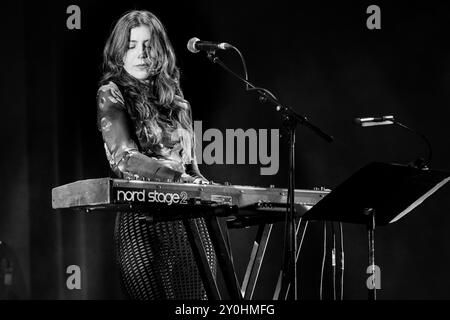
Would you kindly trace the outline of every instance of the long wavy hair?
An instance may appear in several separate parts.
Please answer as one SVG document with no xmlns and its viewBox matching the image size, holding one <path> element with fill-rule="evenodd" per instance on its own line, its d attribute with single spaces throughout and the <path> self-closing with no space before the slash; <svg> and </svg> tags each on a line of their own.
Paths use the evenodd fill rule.
<svg viewBox="0 0 450 320">
<path fill-rule="evenodd" d="M 184 99 L 180 84 L 180 72 L 176 64 L 176 59 L 173 48 L 164 27 L 158 18 L 152 13 L 148 11 L 138 11 L 134 10 L 126 13 L 117 21 L 106 43 L 103 54 L 103 75 L 99 85 L 103 85 L 111 81 L 118 85 L 124 97 L 126 107 L 136 127 L 136 134 L 142 141 L 154 144 L 160 143 L 162 131 L 164 126 L 161 114 L 168 118 L 179 130 L 185 158 L 191 159 L 193 155 L 191 154 L 194 136 L 192 125 L 192 117 L 190 107 Z M 150 60 L 151 70 L 149 77 L 146 81 L 141 81 L 128 74 L 123 67 L 123 59 L 128 49 L 131 29 L 140 26 L 148 26 L 150 33 L 150 42 L 147 48 L 147 56 Z"/>
</svg>

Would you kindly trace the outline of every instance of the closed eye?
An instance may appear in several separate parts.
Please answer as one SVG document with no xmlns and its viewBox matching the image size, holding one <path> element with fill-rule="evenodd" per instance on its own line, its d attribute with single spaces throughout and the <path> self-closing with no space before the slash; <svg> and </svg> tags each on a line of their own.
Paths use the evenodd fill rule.
<svg viewBox="0 0 450 320">
<path fill-rule="evenodd" d="M 134 40 L 130 40 L 132 41 L 129 41 L 128 49 L 132 49 L 136 48 L 136 46 L 138 42 L 139 41 Z M 144 43 L 143 49 L 146 50 L 149 48 L 149 40 L 145 40 Z"/>
</svg>

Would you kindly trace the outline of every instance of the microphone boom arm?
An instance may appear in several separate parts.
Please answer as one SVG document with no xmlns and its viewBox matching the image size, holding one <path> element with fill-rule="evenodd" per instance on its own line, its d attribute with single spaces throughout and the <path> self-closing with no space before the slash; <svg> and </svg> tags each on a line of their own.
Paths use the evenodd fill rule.
<svg viewBox="0 0 450 320">
<path fill-rule="evenodd" d="M 425 135 L 403 124 L 395 120 L 393 120 L 393 123 L 415 134 L 421 137 L 425 142 L 427 146 L 428 152 L 428 156 L 427 160 L 425 164 L 426 166 L 430 166 L 431 162 L 432 154 L 432 149 L 430 141 L 427 139 Z"/>
<path fill-rule="evenodd" d="M 216 56 L 214 51 L 208 51 L 207 56 L 209 60 L 221 66 L 221 67 L 246 84 L 247 91 L 255 90 L 259 93 L 261 101 L 269 101 L 276 106 L 276 110 L 282 113 L 283 117 L 288 119 L 293 120 L 303 125 L 311 130 L 328 142 L 332 142 L 334 139 L 334 137 L 329 135 L 317 126 L 310 122 L 306 117 L 301 115 L 296 112 L 291 108 L 287 106 L 283 106 L 270 91 L 266 89 L 261 87 L 257 87 L 247 80 L 243 78 L 225 65 L 220 59 Z M 231 48 L 235 49 L 233 45 Z"/>
</svg>

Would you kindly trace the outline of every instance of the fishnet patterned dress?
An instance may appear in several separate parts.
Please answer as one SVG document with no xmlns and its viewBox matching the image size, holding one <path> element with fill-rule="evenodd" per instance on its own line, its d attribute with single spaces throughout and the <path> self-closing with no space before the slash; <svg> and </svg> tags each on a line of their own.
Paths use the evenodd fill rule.
<svg viewBox="0 0 450 320">
<path fill-rule="evenodd" d="M 189 243 L 184 225 L 181 220 L 154 223 L 150 223 L 140 218 L 140 214 L 133 212 L 122 212 L 117 214 L 115 233 L 115 242 L 116 256 L 123 286 L 131 299 L 159 300 L 168 299 L 207 299 L 198 268 Z M 111 82 L 99 89 L 97 97 L 97 105 L 98 125 L 104 139 L 106 154 L 113 172 L 120 178 L 149 180 L 159 168 L 161 161 L 170 161 L 165 163 L 183 163 L 182 154 L 182 144 L 176 130 L 171 130 L 169 126 L 163 132 L 163 140 L 156 146 L 152 145 L 138 136 L 125 106 L 124 101 L 118 86 Z M 216 259 L 212 244 L 203 218 L 193 219 L 199 231 L 201 240 L 212 272 L 216 274 Z M 155 155 L 165 155 L 155 159 Z"/>
<path fill-rule="evenodd" d="M 203 287 L 201 278 L 189 244 L 183 223 L 180 220 L 150 224 L 137 218 L 136 213 L 119 213 L 117 217 L 115 237 L 116 241 L 117 260 L 121 273 L 123 283 L 131 299 L 206 299 L 206 295 Z M 213 248 L 203 219 L 195 219 L 210 265 L 214 272 L 216 268 Z"/>
</svg>

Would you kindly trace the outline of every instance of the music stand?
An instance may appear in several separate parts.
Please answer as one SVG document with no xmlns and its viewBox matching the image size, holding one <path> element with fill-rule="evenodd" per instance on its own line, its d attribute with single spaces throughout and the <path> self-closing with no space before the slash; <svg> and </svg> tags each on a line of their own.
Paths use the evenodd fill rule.
<svg viewBox="0 0 450 320">
<path fill-rule="evenodd" d="M 389 163 L 373 162 L 360 169 L 326 196 L 303 215 L 303 219 L 319 221 L 333 221 L 367 225 L 368 230 L 369 250 L 369 264 L 372 268 L 372 280 L 375 281 L 375 258 L 374 231 L 376 226 L 383 226 L 397 221 L 415 208 L 450 180 L 450 173 L 441 171 L 419 169 L 414 167 Z M 369 300 L 376 300 L 376 287 L 369 288 Z"/>
</svg>

